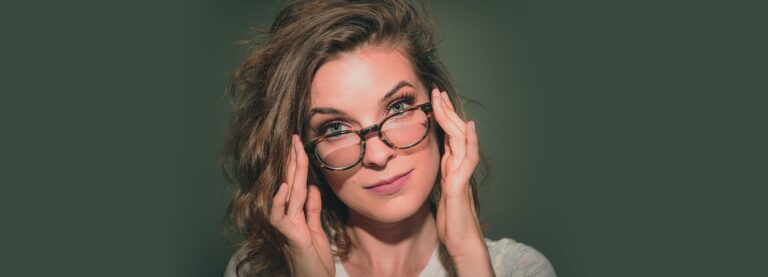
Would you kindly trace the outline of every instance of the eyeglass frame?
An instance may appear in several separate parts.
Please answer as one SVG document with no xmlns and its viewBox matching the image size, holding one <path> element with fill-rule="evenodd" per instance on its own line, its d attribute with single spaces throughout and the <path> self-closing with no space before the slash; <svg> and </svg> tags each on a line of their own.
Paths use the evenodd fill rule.
<svg viewBox="0 0 768 277">
<path fill-rule="evenodd" d="M 316 138 L 306 143 L 304 148 L 308 153 L 312 153 L 314 160 L 323 168 L 333 171 L 343 171 L 357 166 L 364 158 L 366 147 L 366 136 L 375 131 L 380 140 L 391 149 L 407 149 L 415 146 L 419 144 L 428 136 L 432 123 L 432 107 L 431 102 L 428 102 L 407 108 L 386 117 L 376 124 L 357 130 L 347 130 L 336 132 Z M 411 144 L 400 147 L 395 146 L 382 134 L 381 125 L 391 118 L 413 110 L 421 110 L 427 115 L 427 129 L 419 140 Z M 339 168 L 332 167 L 326 164 L 320 157 L 316 150 L 317 144 L 333 136 L 344 135 L 342 134 L 355 133 L 360 137 L 361 150 L 360 148 L 360 155 L 357 161 L 351 165 Z"/>
</svg>

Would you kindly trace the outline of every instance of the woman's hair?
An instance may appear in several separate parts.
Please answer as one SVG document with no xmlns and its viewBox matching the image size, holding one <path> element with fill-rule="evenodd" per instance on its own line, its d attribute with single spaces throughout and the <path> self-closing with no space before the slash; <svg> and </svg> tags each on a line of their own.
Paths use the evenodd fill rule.
<svg viewBox="0 0 768 277">
<path fill-rule="evenodd" d="M 239 250 L 242 256 L 238 262 L 236 271 L 267 272 L 274 274 L 287 274 L 286 238 L 269 223 L 271 202 L 279 186 L 284 180 L 284 173 L 290 149 L 292 134 L 297 133 L 306 142 L 310 87 L 315 73 L 323 63 L 342 53 L 351 52 L 365 45 L 386 45 L 398 50 L 409 59 L 415 72 L 428 92 L 435 87 L 446 91 L 454 103 L 458 114 L 464 118 L 463 106 L 437 53 L 434 23 L 424 3 L 418 7 L 407 0 L 328 0 L 322 1 L 298 1 L 289 5 L 280 12 L 272 26 L 261 39 L 250 42 L 252 48 L 242 64 L 236 70 L 228 88 L 233 111 L 222 157 L 222 165 L 229 183 L 235 184 L 236 190 L 228 207 L 227 224 L 244 237 Z M 323 208 L 322 221 L 330 241 L 337 247 L 335 254 L 345 259 L 349 248 L 349 238 L 343 228 L 347 220 L 347 208 L 334 194 L 325 181 L 321 169 L 310 162 L 309 182 L 318 185 L 321 190 Z M 428 201 L 434 213 L 440 194 L 440 185 L 434 185 Z M 444 132 L 437 126 L 438 145 L 442 156 Z M 474 178 L 470 182 L 477 209 L 477 183 Z"/>
</svg>

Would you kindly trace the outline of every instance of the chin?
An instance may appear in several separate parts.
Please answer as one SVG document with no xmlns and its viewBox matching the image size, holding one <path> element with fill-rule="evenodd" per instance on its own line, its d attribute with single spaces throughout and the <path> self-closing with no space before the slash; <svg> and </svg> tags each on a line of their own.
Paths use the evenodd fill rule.
<svg viewBox="0 0 768 277">
<path fill-rule="evenodd" d="M 403 221 L 418 213 L 421 208 L 425 207 L 426 197 L 421 199 L 414 199 L 403 201 L 397 201 L 401 199 L 394 199 L 385 203 L 378 203 L 375 205 L 369 205 L 362 209 L 354 209 L 356 212 L 370 220 L 381 223 L 395 223 Z"/>
</svg>

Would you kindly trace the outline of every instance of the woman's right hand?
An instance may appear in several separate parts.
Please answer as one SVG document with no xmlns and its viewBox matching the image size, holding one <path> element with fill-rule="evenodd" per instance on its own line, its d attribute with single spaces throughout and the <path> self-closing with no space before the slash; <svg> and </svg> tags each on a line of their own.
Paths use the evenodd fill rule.
<svg viewBox="0 0 768 277">
<path fill-rule="evenodd" d="M 280 186 L 273 200 L 270 215 L 270 223 L 288 239 L 288 256 L 289 267 L 293 276 L 335 276 L 335 266 L 329 241 L 323 229 L 320 217 L 322 208 L 319 188 L 315 185 L 307 185 L 308 159 L 298 135 L 292 135 L 292 143 L 285 180 Z"/>
</svg>

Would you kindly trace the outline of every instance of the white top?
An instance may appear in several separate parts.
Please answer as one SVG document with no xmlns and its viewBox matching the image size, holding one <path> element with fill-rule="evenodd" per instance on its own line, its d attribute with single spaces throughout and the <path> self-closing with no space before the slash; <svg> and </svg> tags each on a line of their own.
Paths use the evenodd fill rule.
<svg viewBox="0 0 768 277">
<path fill-rule="evenodd" d="M 556 275 L 554 270 L 548 259 L 535 249 L 522 243 L 519 243 L 511 239 L 505 238 L 495 241 L 486 238 L 486 242 L 489 250 L 491 260 L 496 276 L 517 277 L 555 277 Z M 439 245 L 433 253 L 428 263 L 419 276 L 449 276 L 448 272 L 439 259 Z M 223 277 L 236 277 L 235 270 L 237 253 L 230 259 Z M 337 259 L 335 264 L 336 272 L 336 276 L 349 276 L 339 260 Z"/>
</svg>

